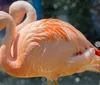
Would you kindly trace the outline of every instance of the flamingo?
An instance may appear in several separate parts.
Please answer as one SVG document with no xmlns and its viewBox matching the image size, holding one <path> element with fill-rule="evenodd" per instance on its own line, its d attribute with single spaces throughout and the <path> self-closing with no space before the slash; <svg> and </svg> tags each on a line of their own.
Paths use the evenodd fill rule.
<svg viewBox="0 0 100 85">
<path fill-rule="evenodd" d="M 36 11 L 33 6 L 29 3 L 25 1 L 16 1 L 10 5 L 9 9 L 9 13 L 13 18 L 17 26 L 16 29 L 17 27 L 17 32 L 22 28 L 28 24 L 32 22 L 36 21 L 37 18 Z M 22 20 L 25 14 L 27 15 L 26 19 L 20 24 L 20 23 Z"/>
<path fill-rule="evenodd" d="M 31 23 L 22 28 L 17 34 L 16 27 L 16 26 L 14 21 L 12 17 L 8 14 L 2 11 L 0 11 L 0 29 L 1 31 L 4 27 L 8 28 L 6 30 L 6 34 L 4 38 L 3 42 L 0 48 L 0 64 L 7 73 L 13 76 L 18 77 L 24 78 L 35 77 L 46 77 L 48 81 L 48 85 L 58 85 L 57 80 L 57 78 L 61 76 L 65 76 L 73 74 L 77 72 L 81 68 L 90 64 L 94 62 L 94 61 L 99 64 L 100 64 L 100 60 L 99 62 L 96 62 L 96 57 L 94 56 L 100 56 L 100 51 L 89 42 L 84 36 L 84 35 L 71 25 L 68 23 L 60 20 L 54 19 L 44 19 L 37 21 Z M 13 45 L 13 49 L 11 51 L 11 49 Z"/>
</svg>

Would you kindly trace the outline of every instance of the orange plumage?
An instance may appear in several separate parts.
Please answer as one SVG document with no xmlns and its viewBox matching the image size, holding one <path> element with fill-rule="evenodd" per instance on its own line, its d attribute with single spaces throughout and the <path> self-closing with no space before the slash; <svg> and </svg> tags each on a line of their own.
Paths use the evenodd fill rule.
<svg viewBox="0 0 100 85">
<path fill-rule="evenodd" d="M 4 69 L 7 72 L 11 75 L 18 77 L 25 77 L 23 78 L 30 77 L 45 77 L 48 79 L 58 80 L 56 79 L 61 76 L 65 76 L 73 74 L 77 72 L 83 67 L 87 66 L 92 63 L 92 64 L 96 64 L 94 62 L 95 61 L 97 65 L 98 64 L 100 64 L 100 60 L 98 63 L 97 62 L 95 59 L 97 54 L 99 57 L 100 55 L 100 50 L 95 47 L 87 40 L 83 34 L 74 27 L 68 23 L 60 20 L 54 19 L 44 19 L 37 21 L 33 21 L 37 18 L 31 16 L 35 15 L 31 6 L 30 5 L 23 1 L 19 1 L 18 2 L 19 5 L 20 3 L 21 2 L 25 5 L 23 6 L 20 8 L 21 5 L 17 7 L 19 8 L 20 10 L 21 8 L 27 11 L 24 12 L 29 12 L 26 20 L 22 23 L 16 27 L 15 22 L 19 24 L 18 20 L 20 19 L 16 19 L 15 15 L 17 15 L 20 13 L 14 14 L 12 14 L 18 12 L 18 9 L 14 9 L 12 8 L 17 8 L 15 7 L 11 7 L 12 9 L 9 13 L 13 16 L 12 17 L 8 14 L 4 12 L 0 11 L 0 30 L 2 30 L 6 25 L 6 29 L 7 28 L 5 37 L 0 49 L 0 64 Z M 17 6 L 17 2 L 16 1 L 15 6 Z M 19 12 L 21 13 L 21 19 L 23 13 Z M 30 8 L 31 7 L 31 11 L 29 10 Z M 14 19 L 16 20 L 14 23 Z M 25 7 L 25 9 L 23 8 L 22 7 Z"/>
</svg>

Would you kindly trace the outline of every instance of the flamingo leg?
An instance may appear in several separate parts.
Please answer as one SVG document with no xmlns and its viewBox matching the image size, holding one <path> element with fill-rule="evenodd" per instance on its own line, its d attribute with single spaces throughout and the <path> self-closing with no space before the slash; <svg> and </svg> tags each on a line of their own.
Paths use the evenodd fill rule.
<svg viewBox="0 0 100 85">
<path fill-rule="evenodd" d="M 58 81 L 56 80 L 48 79 L 47 82 L 48 85 L 58 85 Z"/>
</svg>

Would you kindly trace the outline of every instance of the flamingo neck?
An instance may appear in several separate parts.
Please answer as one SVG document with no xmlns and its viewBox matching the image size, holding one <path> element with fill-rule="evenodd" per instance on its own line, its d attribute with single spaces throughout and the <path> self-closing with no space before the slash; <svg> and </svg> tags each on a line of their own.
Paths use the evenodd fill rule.
<svg viewBox="0 0 100 85">
<path fill-rule="evenodd" d="M 31 11 L 29 12 L 27 12 L 27 14 L 26 18 L 22 23 L 17 26 L 17 31 L 18 31 L 25 26 L 30 23 L 36 21 L 36 13 L 32 14 L 34 13 Z"/>
<path fill-rule="evenodd" d="M 14 22 L 11 16 L 7 14 L 7 16 L 6 14 L 3 20 L 2 18 L 2 23 L 6 24 L 4 26 L 3 28 L 3 25 L 1 29 L 0 30 L 2 30 L 4 28 L 6 28 L 6 34 L 3 41 L 2 45 L 5 45 L 6 47 L 10 47 L 6 49 L 10 49 L 13 41 L 15 37 L 16 32 L 16 28 L 14 27 L 16 27 Z M 5 14 L 5 13 L 4 12 L 4 14 Z M 1 47 L 2 47 L 2 46 L 1 45 Z"/>
<path fill-rule="evenodd" d="M 19 31 L 22 28 L 28 24 L 31 23 L 31 22 L 36 21 L 37 16 L 36 16 L 36 12 L 35 9 L 32 6 L 32 5 L 25 1 L 17 1 L 15 2 L 10 6 L 9 13 L 12 16 L 18 26 L 17 27 L 17 31 Z M 26 17 L 26 19 L 21 24 L 19 24 L 22 20 L 24 16 L 26 14 L 27 16 Z M 18 24 L 19 24 L 19 25 Z"/>
<path fill-rule="evenodd" d="M 16 62 L 11 62 L 15 60 L 15 58 L 11 56 L 11 47 L 14 40 L 16 34 L 16 30 L 15 27 L 16 27 L 14 22 L 11 16 L 8 14 L 4 12 L 1 12 L 0 10 L 0 30 L 1 30 L 6 27 L 6 34 L 4 38 L 3 42 L 0 48 L 0 64 L 4 69 L 9 68 L 15 67 L 13 66 L 16 65 L 17 67 L 17 64 L 13 64 Z"/>
</svg>

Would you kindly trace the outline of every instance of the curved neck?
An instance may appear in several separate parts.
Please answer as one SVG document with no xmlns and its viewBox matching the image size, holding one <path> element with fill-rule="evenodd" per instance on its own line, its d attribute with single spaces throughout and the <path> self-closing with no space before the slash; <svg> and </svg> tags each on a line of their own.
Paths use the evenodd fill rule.
<svg viewBox="0 0 100 85">
<path fill-rule="evenodd" d="M 38 17 L 36 16 L 36 13 L 33 12 L 32 10 L 27 10 L 27 11 L 25 10 L 27 15 L 26 18 L 22 23 L 17 26 L 17 31 L 19 31 L 22 28 L 28 24 L 30 23 L 36 21 L 36 17 Z M 20 23 L 19 21 L 18 23 Z M 25 14 L 23 13 L 23 14 Z M 24 16 L 24 15 L 23 15 Z"/>
<path fill-rule="evenodd" d="M 9 12 L 13 18 L 18 26 L 17 27 L 17 31 L 19 31 L 22 28 L 28 24 L 31 23 L 31 22 L 36 21 L 37 16 L 36 16 L 36 12 L 35 9 L 31 6 L 32 5 L 25 1 L 18 1 L 13 3 L 14 3 L 10 6 Z M 25 20 L 21 24 L 19 24 L 22 20 L 25 14 L 27 15 Z M 18 24 L 19 24 L 19 25 Z"/>
<path fill-rule="evenodd" d="M 3 28 L 8 28 L 6 30 L 6 34 L 3 41 L 2 45 L 6 45 L 4 46 L 9 47 L 8 49 L 10 49 L 11 46 L 15 36 L 16 32 L 16 28 L 14 27 L 16 27 L 14 22 L 10 15 L 7 14 L 7 16 L 5 13 L 1 13 L 5 15 L 4 16 L 0 21 L 0 22 L 4 23 L 3 27 L 1 23 L 0 26 L 1 24 L 2 28 L 0 28 L 1 31 Z M 1 45 L 1 47 L 2 47 L 2 46 Z"/>
<path fill-rule="evenodd" d="M 14 22 L 11 16 L 8 14 L 4 12 L 0 11 L 0 30 L 3 30 L 1 29 L 6 28 L 6 34 L 4 38 L 3 42 L 0 48 L 0 63 L 2 67 L 3 65 L 4 69 L 5 69 L 9 67 L 10 69 L 11 65 L 11 61 L 15 60 L 13 59 L 15 58 L 11 56 L 11 47 L 16 34 L 16 30 L 15 27 L 16 27 Z"/>
</svg>

